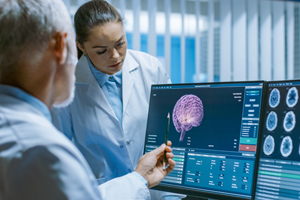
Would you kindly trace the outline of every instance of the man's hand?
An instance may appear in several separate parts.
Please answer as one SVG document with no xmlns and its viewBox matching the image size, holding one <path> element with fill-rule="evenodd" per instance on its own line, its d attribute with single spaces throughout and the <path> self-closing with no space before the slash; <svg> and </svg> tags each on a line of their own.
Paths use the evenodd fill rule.
<svg viewBox="0 0 300 200">
<path fill-rule="evenodd" d="M 147 180 L 149 188 L 153 187 L 157 185 L 174 169 L 175 165 L 175 161 L 172 160 L 173 156 L 172 150 L 170 146 L 171 146 L 172 142 L 168 141 L 168 147 L 164 144 L 161 145 L 161 146 L 154 150 L 142 156 L 139 161 L 138 165 L 135 171 L 145 178 Z M 166 150 L 167 159 L 169 166 L 168 168 L 164 169 L 163 168 L 163 159 L 164 151 Z"/>
</svg>

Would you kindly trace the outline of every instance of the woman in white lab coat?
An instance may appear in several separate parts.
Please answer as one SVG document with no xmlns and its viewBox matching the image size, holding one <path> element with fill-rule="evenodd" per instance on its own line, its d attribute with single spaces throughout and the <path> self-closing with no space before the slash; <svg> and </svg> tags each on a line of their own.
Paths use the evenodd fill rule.
<svg viewBox="0 0 300 200">
<path fill-rule="evenodd" d="M 150 90 L 152 84 L 170 83 L 170 78 L 161 64 L 156 58 L 144 53 L 127 49 L 127 42 L 122 19 L 118 11 L 112 6 L 106 2 L 101 0 L 95 0 L 86 3 L 79 8 L 75 15 L 75 19 L 76 41 L 78 49 L 78 56 L 79 60 L 76 71 L 76 80 L 77 78 L 75 97 L 73 102 L 69 107 L 56 110 L 53 110 L 53 122 L 69 139 L 73 141 L 85 157 L 97 179 L 99 184 L 101 184 L 114 178 L 122 176 L 134 170 L 143 151 L 148 111 Z M 182 196 L 170 196 L 170 192 L 167 196 L 163 195 L 163 199 L 181 199 Z M 156 196 L 151 199 L 157 199 Z"/>
</svg>

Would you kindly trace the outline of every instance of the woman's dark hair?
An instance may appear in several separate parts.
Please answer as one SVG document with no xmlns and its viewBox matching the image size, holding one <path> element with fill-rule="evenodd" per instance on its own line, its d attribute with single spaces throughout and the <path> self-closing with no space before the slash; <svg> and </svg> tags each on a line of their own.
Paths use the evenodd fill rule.
<svg viewBox="0 0 300 200">
<path fill-rule="evenodd" d="M 123 25 L 123 20 L 119 12 L 111 5 L 105 1 L 103 0 L 92 0 L 82 5 L 76 12 L 74 18 L 75 29 L 76 35 L 76 41 L 78 41 L 81 45 L 88 40 L 89 35 L 91 31 L 95 26 L 99 26 L 104 25 L 110 22 L 119 22 Z M 82 56 L 83 52 L 77 47 L 78 53 L 78 59 Z"/>
</svg>

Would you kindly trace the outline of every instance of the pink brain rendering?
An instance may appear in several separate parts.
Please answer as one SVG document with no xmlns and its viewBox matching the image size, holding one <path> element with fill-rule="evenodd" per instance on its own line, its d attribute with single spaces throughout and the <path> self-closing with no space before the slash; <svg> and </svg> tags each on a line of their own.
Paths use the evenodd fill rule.
<svg viewBox="0 0 300 200">
<path fill-rule="evenodd" d="M 203 105 L 201 99 L 194 95 L 189 94 L 191 95 L 185 95 L 180 98 L 177 102 L 173 110 L 173 123 L 177 131 L 181 133 L 179 141 L 183 141 L 185 134 L 185 132 L 190 130 L 193 128 L 191 127 L 196 127 L 200 125 L 202 121 L 204 115 L 203 110 Z"/>
</svg>

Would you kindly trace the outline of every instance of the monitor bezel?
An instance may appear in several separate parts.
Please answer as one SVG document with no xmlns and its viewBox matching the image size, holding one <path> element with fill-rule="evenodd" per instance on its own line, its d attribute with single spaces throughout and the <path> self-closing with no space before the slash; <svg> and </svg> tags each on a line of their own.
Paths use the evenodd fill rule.
<svg viewBox="0 0 300 200">
<path fill-rule="evenodd" d="M 216 82 L 194 83 L 186 83 L 164 84 L 155 84 L 151 85 L 150 96 L 152 93 L 153 87 L 175 86 L 190 85 L 209 85 L 232 84 L 262 83 L 262 88 L 261 107 L 260 114 L 259 127 L 257 141 L 257 147 L 255 162 L 254 170 L 252 187 L 251 196 L 251 200 L 253 200 L 255 195 L 257 178 L 257 174 L 259 158 L 259 154 L 257 152 L 260 152 L 261 134 L 263 130 L 262 125 L 262 120 L 264 116 L 266 96 L 267 96 L 267 81 L 261 80 L 256 81 L 240 81 L 220 82 Z M 221 194 L 193 190 L 176 187 L 162 185 L 158 185 L 152 188 L 152 189 L 182 194 L 199 198 L 207 198 L 223 200 L 228 200 L 229 198 L 232 200 L 249 200 L 248 198 L 238 197 Z M 149 101 L 147 121 L 146 132 L 148 129 L 149 110 L 151 103 L 151 99 L 149 96 Z M 147 133 L 145 132 L 144 150 L 142 154 L 145 154 L 146 146 L 146 141 Z"/>
<path fill-rule="evenodd" d="M 295 82 L 299 82 L 300 84 L 300 79 L 291 79 L 287 80 L 282 80 L 274 81 L 276 80 L 270 81 L 265 82 L 267 83 L 267 87 L 269 87 L 269 84 L 278 83 L 284 83 Z"/>
<path fill-rule="evenodd" d="M 265 96 L 264 104 L 263 106 L 264 110 L 263 115 L 260 116 L 262 120 L 260 120 L 260 122 L 264 122 L 266 119 L 266 112 L 268 104 L 269 92 L 269 84 L 280 83 L 286 83 L 295 82 L 299 82 L 299 88 L 300 86 L 300 79 L 290 79 L 288 80 L 280 80 L 274 81 L 276 80 L 270 81 L 266 81 L 265 91 L 266 89 Z M 259 145 L 257 148 L 257 158 L 259 158 L 260 159 L 262 143 L 263 135 L 264 128 L 263 130 L 263 124 L 262 126 L 260 125 L 261 130 L 260 133 L 260 140 Z M 257 180 L 259 167 L 259 161 L 260 161 L 259 159 L 256 163 L 257 166 L 256 167 L 255 187 L 253 191 L 253 200 L 254 200 L 256 193 Z M 271 87 L 276 87 L 274 86 L 273 86 Z"/>
</svg>

